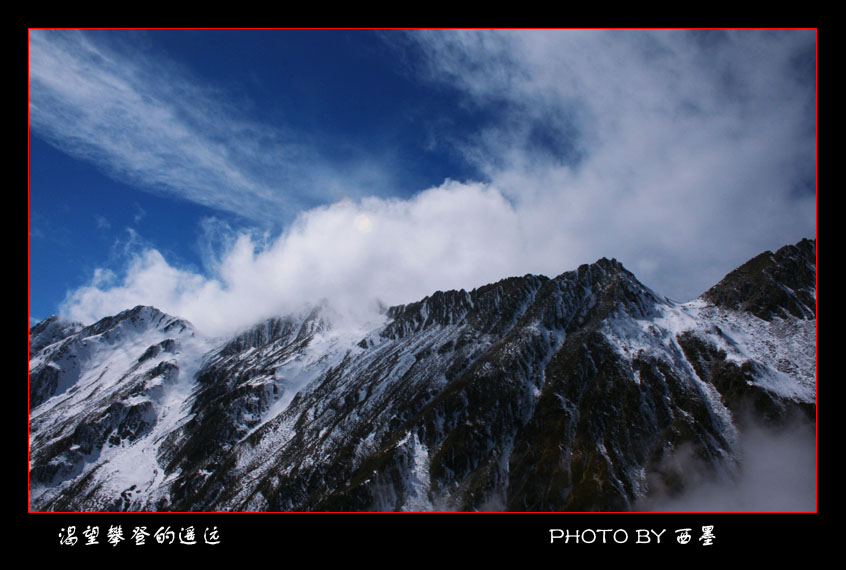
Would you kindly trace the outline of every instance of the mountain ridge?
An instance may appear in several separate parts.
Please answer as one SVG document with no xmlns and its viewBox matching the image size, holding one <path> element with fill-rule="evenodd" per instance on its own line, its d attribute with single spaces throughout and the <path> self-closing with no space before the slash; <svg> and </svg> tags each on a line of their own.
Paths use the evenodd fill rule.
<svg viewBox="0 0 846 570">
<path fill-rule="evenodd" d="M 374 329 L 339 334 L 318 308 L 300 315 L 270 319 L 213 346 L 197 336 L 188 322 L 140 307 L 97 322 L 87 338 L 78 330 L 35 352 L 29 387 L 61 363 L 50 359 L 58 347 L 108 333 L 134 317 L 161 325 L 122 374 L 125 395 L 134 390 L 134 408 L 114 394 L 74 424 L 53 395 L 41 388 L 31 416 L 31 508 L 44 510 L 632 510 L 658 476 L 663 486 L 683 490 L 685 474 L 665 469 L 666 458 L 689 446 L 713 473 L 737 470 L 736 443 L 739 417 L 748 409 L 776 424 L 795 414 L 815 414 L 815 271 L 812 291 L 805 268 L 813 252 L 805 241 L 752 259 L 694 301 L 680 305 L 654 293 L 614 259 L 603 258 L 553 278 L 529 275 L 508 278 L 469 291 L 438 291 L 416 302 L 387 308 L 384 323 Z M 147 471 L 132 482 L 114 474 L 114 463 L 138 455 L 143 448 Z M 33 327 L 36 342 L 49 326 Z M 767 278 L 753 279 L 756 267 Z M 814 311 L 803 302 L 814 298 Z"/>
</svg>

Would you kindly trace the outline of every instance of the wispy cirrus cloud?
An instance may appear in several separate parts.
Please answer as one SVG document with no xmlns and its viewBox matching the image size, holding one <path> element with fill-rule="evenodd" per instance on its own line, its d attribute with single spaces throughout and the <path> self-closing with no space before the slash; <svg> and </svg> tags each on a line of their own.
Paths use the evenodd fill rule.
<svg viewBox="0 0 846 570">
<path fill-rule="evenodd" d="M 30 88 L 30 124 L 33 131 L 68 154 L 89 161 L 119 180 L 263 223 L 290 220 L 300 210 L 358 191 L 357 180 L 379 181 L 381 174 L 370 165 L 358 171 L 344 170 L 324 159 L 314 144 L 280 126 L 269 127 L 245 115 L 232 95 L 196 79 L 189 70 L 159 53 L 154 56 L 119 43 L 113 35 L 106 38 L 77 31 L 31 30 L 29 46 Z"/>
</svg>

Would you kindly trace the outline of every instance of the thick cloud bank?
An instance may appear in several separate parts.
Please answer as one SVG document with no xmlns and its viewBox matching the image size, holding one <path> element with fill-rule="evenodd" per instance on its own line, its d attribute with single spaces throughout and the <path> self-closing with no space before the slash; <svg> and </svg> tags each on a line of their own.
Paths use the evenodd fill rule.
<svg viewBox="0 0 846 570">
<path fill-rule="evenodd" d="M 211 268 L 213 277 L 172 267 L 158 251 L 148 248 L 134 257 L 123 277 L 101 271 L 90 285 L 74 291 L 66 300 L 62 311 L 72 319 L 88 322 L 142 302 L 188 319 L 209 334 L 221 334 L 253 323 L 261 318 L 298 310 L 305 304 L 328 300 L 340 311 L 353 314 L 370 311 L 380 303 L 390 305 L 414 301 L 438 289 L 471 288 L 520 271 L 521 262 L 537 252 L 521 251 L 523 223 L 512 206 L 497 192 L 479 185 L 451 183 L 422 193 L 411 200 L 368 199 L 358 203 L 345 201 L 303 213 L 287 231 L 269 245 L 245 233 L 222 240 L 232 245 Z"/>
</svg>

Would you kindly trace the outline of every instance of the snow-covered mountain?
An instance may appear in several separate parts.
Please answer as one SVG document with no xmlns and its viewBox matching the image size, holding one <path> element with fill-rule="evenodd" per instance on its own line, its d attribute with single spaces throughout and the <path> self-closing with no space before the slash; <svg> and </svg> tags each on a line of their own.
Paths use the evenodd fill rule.
<svg viewBox="0 0 846 570">
<path fill-rule="evenodd" d="M 437 292 L 419 302 L 387 309 L 376 322 L 350 324 L 325 305 L 297 314 L 273 318 L 229 339 L 204 339 L 189 323 L 149 307 L 137 307 L 86 327 L 52 317 L 30 329 L 30 505 L 32 510 L 177 510 L 181 511 L 334 510 L 629 510 L 656 488 L 683 490 L 689 475 L 670 459 L 682 449 L 698 458 L 698 465 L 719 475 L 738 471 L 737 434 L 748 418 L 780 425 L 795 415 L 814 418 L 816 389 L 815 242 L 807 240 L 746 262 L 695 301 L 678 305 L 646 288 L 616 260 L 603 259 L 551 279 L 543 276 L 514 277 L 470 291 Z"/>
</svg>

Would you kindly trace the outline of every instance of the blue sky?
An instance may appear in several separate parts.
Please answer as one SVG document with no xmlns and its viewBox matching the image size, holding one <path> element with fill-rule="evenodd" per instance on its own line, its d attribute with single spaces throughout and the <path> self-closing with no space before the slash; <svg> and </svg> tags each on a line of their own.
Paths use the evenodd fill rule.
<svg viewBox="0 0 846 570">
<path fill-rule="evenodd" d="M 29 46 L 29 315 L 34 322 L 56 312 L 85 323 L 143 302 L 186 318 L 211 334 L 223 334 L 262 318 L 325 299 L 347 308 L 410 302 L 441 288 L 470 288 L 511 275 L 537 272 L 552 276 L 604 256 L 618 258 L 646 284 L 676 300 L 690 300 L 751 255 L 815 235 L 815 33 L 811 31 L 549 31 L 31 30 Z"/>
</svg>

